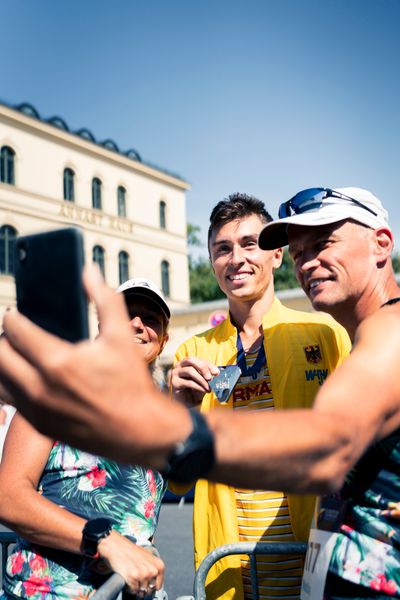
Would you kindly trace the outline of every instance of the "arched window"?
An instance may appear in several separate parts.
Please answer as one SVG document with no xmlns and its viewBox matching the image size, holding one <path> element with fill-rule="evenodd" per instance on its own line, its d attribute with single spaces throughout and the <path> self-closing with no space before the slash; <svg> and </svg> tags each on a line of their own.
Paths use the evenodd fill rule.
<svg viewBox="0 0 400 600">
<path fill-rule="evenodd" d="M 129 255 L 126 251 L 121 251 L 118 256 L 119 272 L 119 283 L 120 285 L 129 279 Z"/>
<path fill-rule="evenodd" d="M 14 275 L 15 271 L 14 252 L 14 246 L 15 240 L 17 236 L 17 231 L 13 227 L 8 225 L 5 225 L 0 228 L 0 274 Z"/>
<path fill-rule="evenodd" d="M 165 296 L 168 297 L 170 296 L 170 277 L 169 270 L 170 266 L 168 262 L 169 261 L 162 261 L 161 266 L 161 273 L 162 291 Z"/>
<path fill-rule="evenodd" d="M 74 193 L 74 177 L 75 175 L 73 170 L 69 168 L 65 168 L 63 176 L 63 197 L 65 201 L 74 202 L 75 198 Z"/>
<path fill-rule="evenodd" d="M 2 146 L 0 154 L 0 181 L 4 183 L 15 184 L 15 153 L 13 149 L 8 146 Z"/>
<path fill-rule="evenodd" d="M 101 210 L 102 208 L 101 188 L 102 186 L 101 180 L 97 178 L 93 178 L 92 183 L 92 206 L 94 209 Z"/>
<path fill-rule="evenodd" d="M 97 245 L 93 247 L 93 262 L 97 263 L 103 275 L 104 278 L 105 276 L 105 252 L 104 248 L 98 245 Z"/>
<path fill-rule="evenodd" d="M 164 201 L 160 201 L 159 206 L 159 213 L 160 227 L 161 229 L 165 229 L 166 227 L 166 204 Z"/>
<path fill-rule="evenodd" d="M 126 191 L 124 187 L 120 186 L 119 185 L 117 192 L 118 214 L 119 217 L 126 217 Z"/>
</svg>

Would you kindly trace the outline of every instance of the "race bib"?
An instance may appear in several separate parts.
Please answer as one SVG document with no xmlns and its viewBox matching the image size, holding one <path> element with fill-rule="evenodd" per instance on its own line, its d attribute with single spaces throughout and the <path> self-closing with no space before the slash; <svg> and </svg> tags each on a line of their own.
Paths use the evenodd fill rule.
<svg viewBox="0 0 400 600">
<path fill-rule="evenodd" d="M 301 600 L 322 600 L 330 561 L 337 537 L 337 533 L 315 529 L 311 529 L 310 534 L 303 575 L 301 593 Z"/>
</svg>

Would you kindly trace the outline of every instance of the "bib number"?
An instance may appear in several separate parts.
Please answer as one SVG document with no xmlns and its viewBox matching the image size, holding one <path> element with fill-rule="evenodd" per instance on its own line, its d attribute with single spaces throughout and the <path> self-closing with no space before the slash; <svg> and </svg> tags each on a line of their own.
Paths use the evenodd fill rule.
<svg viewBox="0 0 400 600">
<path fill-rule="evenodd" d="M 308 545 L 302 582 L 301 595 L 301 600 L 322 600 L 324 591 L 326 578 L 332 553 L 338 534 L 321 530 L 311 529 Z"/>
</svg>

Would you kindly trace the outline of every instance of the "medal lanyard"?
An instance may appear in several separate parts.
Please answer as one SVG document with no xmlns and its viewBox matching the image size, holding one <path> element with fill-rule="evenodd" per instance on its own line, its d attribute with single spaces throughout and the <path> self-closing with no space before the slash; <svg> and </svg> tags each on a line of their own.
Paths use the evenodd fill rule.
<svg viewBox="0 0 400 600">
<path fill-rule="evenodd" d="M 264 340 L 263 340 L 258 353 L 256 360 L 250 368 L 247 367 L 245 354 L 239 332 L 238 332 L 236 345 L 237 347 L 237 363 L 241 370 L 242 376 L 250 376 L 254 379 L 256 379 L 259 372 L 265 363 L 266 358 L 265 353 L 264 344 Z"/>
</svg>

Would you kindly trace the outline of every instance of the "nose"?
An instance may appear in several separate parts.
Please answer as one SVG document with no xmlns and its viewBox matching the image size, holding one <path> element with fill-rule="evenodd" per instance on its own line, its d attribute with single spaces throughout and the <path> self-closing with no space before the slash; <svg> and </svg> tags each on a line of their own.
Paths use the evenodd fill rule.
<svg viewBox="0 0 400 600">
<path fill-rule="evenodd" d="M 235 245 L 232 247 L 231 258 L 231 263 L 235 265 L 243 264 L 244 260 L 243 255 L 243 250 L 241 246 L 239 245 Z"/>
<path fill-rule="evenodd" d="M 143 331 L 144 327 L 143 323 L 140 316 L 138 315 L 134 315 L 130 320 L 130 326 L 136 331 Z"/>
<path fill-rule="evenodd" d="M 298 268 L 301 273 L 305 273 L 310 270 L 315 269 L 319 264 L 319 260 L 317 255 L 312 255 L 309 253 L 304 253 L 302 257 L 302 259 L 299 265 L 298 264 Z"/>
</svg>

